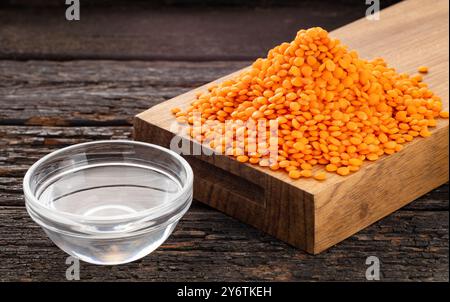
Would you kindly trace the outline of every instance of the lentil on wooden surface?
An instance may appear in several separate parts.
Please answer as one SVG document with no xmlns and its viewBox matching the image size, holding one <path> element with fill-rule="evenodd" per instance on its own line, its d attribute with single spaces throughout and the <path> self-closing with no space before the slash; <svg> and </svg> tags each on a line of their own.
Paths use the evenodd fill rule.
<svg viewBox="0 0 450 302">
<path fill-rule="evenodd" d="M 327 31 L 319 27 L 300 30 L 292 42 L 280 44 L 269 51 L 267 57 L 257 59 L 252 66 L 237 77 L 209 87 L 207 92 L 200 92 L 189 108 L 173 108 L 172 112 L 179 123 L 189 124 L 189 135 L 221 154 L 234 155 L 238 161 L 266 166 L 273 170 L 284 170 L 294 179 L 313 176 L 312 169 L 316 166 L 324 167 L 314 174 L 315 179 L 324 180 L 328 171 L 344 176 L 359 170 L 364 161 L 375 161 L 383 155 L 389 155 L 402 150 L 404 145 L 417 137 L 427 137 L 431 135 L 430 128 L 435 127 L 439 118 L 448 118 L 448 112 L 442 111 L 442 99 L 433 93 L 423 81 L 422 76 L 398 73 L 381 58 L 376 58 L 371 61 L 360 58 L 355 50 L 350 50 L 337 39 L 330 37 Z M 243 122 L 268 120 L 266 132 L 262 133 L 256 129 L 247 127 Z M 237 129 L 227 129 L 226 121 L 237 121 Z M 269 125 L 276 120 L 277 134 L 269 130 Z M 424 73 L 428 72 L 428 68 L 422 65 L 417 71 Z M 269 137 L 268 141 L 260 143 L 259 136 Z M 275 159 L 269 153 L 274 150 L 278 153 Z M 235 136 L 237 141 L 229 142 Z"/>
</svg>

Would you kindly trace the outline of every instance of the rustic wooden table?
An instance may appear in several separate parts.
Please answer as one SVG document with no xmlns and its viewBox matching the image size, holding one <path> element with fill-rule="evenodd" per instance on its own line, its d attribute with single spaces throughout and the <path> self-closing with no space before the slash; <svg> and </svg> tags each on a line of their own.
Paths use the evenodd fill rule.
<svg viewBox="0 0 450 302">
<path fill-rule="evenodd" d="M 365 8 L 343 1 L 333 5 L 326 1 L 321 4 L 304 3 L 279 7 L 263 7 L 256 9 L 245 7 L 156 7 L 93 6 L 82 10 L 81 21 L 69 22 L 64 19 L 64 7 L 21 7 L 18 0 L 16 5 L 0 7 L 0 281 L 65 280 L 66 255 L 49 241 L 42 230 L 27 216 L 22 195 L 22 177 L 30 165 L 45 154 L 70 144 L 101 139 L 132 138 L 131 117 L 153 105 L 247 65 L 272 45 L 291 38 L 298 28 L 320 25 L 330 30 L 363 16 Z M 144 259 L 126 265 L 103 267 L 81 263 L 81 280 L 216 281 L 264 280 L 268 281 L 331 280 L 365 281 L 366 257 L 375 255 L 381 260 L 381 280 L 448 281 L 449 225 L 449 185 L 444 185 L 325 252 L 315 256 L 309 255 L 208 207 L 195 202 L 166 243 Z"/>
</svg>

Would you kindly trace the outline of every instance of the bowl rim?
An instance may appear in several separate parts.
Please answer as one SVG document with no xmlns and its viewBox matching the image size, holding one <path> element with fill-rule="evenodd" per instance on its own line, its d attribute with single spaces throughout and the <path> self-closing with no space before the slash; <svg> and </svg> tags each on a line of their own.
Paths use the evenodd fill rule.
<svg viewBox="0 0 450 302">
<path fill-rule="evenodd" d="M 144 218 L 155 218 L 163 216 L 171 212 L 171 210 L 178 208 L 183 205 L 192 194 L 188 192 L 192 190 L 193 184 L 193 172 L 191 166 L 183 157 L 172 150 L 158 145 L 139 141 L 119 139 L 120 140 L 100 140 L 74 144 L 54 151 L 44 156 L 34 163 L 27 171 L 23 179 L 23 189 L 25 197 L 25 203 L 34 208 L 37 212 L 45 217 L 51 216 L 55 218 L 69 219 L 77 222 L 90 223 L 102 223 L 107 223 L 137 220 Z M 39 166 L 55 156 L 66 151 L 90 145 L 100 145 L 103 144 L 122 144 L 137 145 L 149 148 L 157 149 L 161 151 L 169 154 L 179 161 L 186 171 L 186 180 L 182 186 L 181 190 L 168 202 L 149 209 L 134 213 L 108 217 L 109 216 L 91 216 L 87 217 L 82 215 L 59 211 L 48 207 L 39 202 L 37 198 L 31 189 L 31 177 Z"/>
</svg>

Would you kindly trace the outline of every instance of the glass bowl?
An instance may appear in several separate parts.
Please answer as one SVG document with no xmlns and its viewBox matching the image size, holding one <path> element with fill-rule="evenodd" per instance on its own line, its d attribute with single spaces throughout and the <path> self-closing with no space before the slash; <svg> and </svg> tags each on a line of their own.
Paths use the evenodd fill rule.
<svg viewBox="0 0 450 302">
<path fill-rule="evenodd" d="M 34 221 L 38 223 L 55 244 L 69 254 L 89 263 L 111 265 L 130 262 L 143 257 L 159 247 L 169 236 L 192 202 L 193 182 L 193 173 L 191 167 L 181 156 L 170 150 L 159 146 L 141 142 L 121 140 L 111 140 L 83 143 L 63 148 L 47 155 L 35 163 L 27 172 L 24 178 L 23 185 L 27 211 Z"/>
</svg>

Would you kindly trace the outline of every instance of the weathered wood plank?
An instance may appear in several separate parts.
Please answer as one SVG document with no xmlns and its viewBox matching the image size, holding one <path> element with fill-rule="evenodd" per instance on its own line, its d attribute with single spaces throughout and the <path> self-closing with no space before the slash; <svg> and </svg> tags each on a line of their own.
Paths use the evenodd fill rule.
<svg viewBox="0 0 450 302">
<path fill-rule="evenodd" d="M 131 127 L 46 127 L 20 126 L 0 126 L 0 205 L 4 205 L 16 206 L 23 205 L 22 188 L 22 178 L 29 166 L 46 154 L 66 146 L 73 144 L 95 140 L 114 139 L 131 139 L 132 133 Z M 448 185 L 444 185 L 421 197 L 403 209 L 408 210 L 448 211 L 449 207 L 449 190 Z"/>
<path fill-rule="evenodd" d="M 197 281 L 276 280 L 284 281 L 321 280 L 364 280 L 365 260 L 370 254 L 380 257 L 382 264 L 382 280 L 408 281 L 413 280 L 448 281 L 448 186 L 441 186 L 392 215 L 318 256 L 310 256 L 252 228 L 196 202 L 168 241 L 154 253 L 137 262 L 121 266 L 101 267 L 82 263 L 81 280 L 159 280 Z M 22 62 L 0 61 L 0 124 L 65 125 L 129 125 L 129 117 L 155 104 L 248 64 L 248 62 L 110 62 L 106 61 L 36 62 L 30 61 Z M 131 127 L 56 127 L 0 126 L 0 281 L 64 280 L 66 255 L 51 243 L 37 225 L 30 220 L 23 207 L 21 181 L 26 169 L 36 160 L 45 154 L 63 146 L 89 140 L 131 137 Z M 179 49 L 169 51 L 164 35 L 156 40 L 148 38 L 152 31 L 145 33 L 120 31 L 120 21 L 112 27 L 101 28 L 86 37 L 81 36 L 89 29 L 86 24 L 68 30 L 68 24 L 58 24 L 50 13 L 37 14 L 20 7 L 20 1 L 13 1 L 19 4 L 20 15 L 6 13 L 0 7 L 0 56 L 19 58 L 66 58 L 98 56 L 128 58 L 166 59 L 207 60 L 224 58 L 237 60 L 236 50 L 230 41 L 254 38 L 258 44 L 242 46 L 243 59 L 250 59 L 265 52 L 275 41 L 265 40 L 275 33 L 262 31 L 255 36 L 247 36 L 245 30 L 233 37 L 228 34 L 206 39 L 200 37 L 191 47 L 202 46 L 198 52 L 185 52 L 186 48 L 179 48 L 180 40 L 170 44 Z M 135 12 L 130 21 L 141 22 L 144 13 Z M 352 14 L 336 6 L 336 13 L 347 18 Z M 207 49 L 211 44 L 199 45 L 206 41 L 222 45 L 220 49 Z M 106 17 L 91 23 L 97 27 L 107 22 Z M 179 22 L 186 30 L 190 29 L 188 19 Z M 51 50 L 47 38 L 56 38 Z M 21 40 L 12 48 L 7 42 Z M 201 28 L 203 20 L 199 20 L 194 27 Z M 292 20 L 284 20 L 290 24 L 280 26 L 286 28 L 292 25 Z M 154 20 L 144 20 L 142 24 L 153 24 Z M 278 20 L 265 20 L 269 26 Z M 170 28 L 163 33 L 168 35 L 175 29 Z M 294 17 L 300 19 L 304 16 L 297 12 Z M 328 22 L 339 15 L 326 17 Z M 23 6 L 29 6 L 28 1 L 22 1 Z M 118 44 L 108 44 L 113 38 Z M 97 45 L 98 35 L 104 34 Z M 281 37 L 284 32 L 278 32 L 276 38 Z M 185 37 L 194 38 L 195 32 Z M 274 32 L 281 27 L 273 27 Z"/>
<path fill-rule="evenodd" d="M 190 6 L 193 7 L 221 7 L 225 6 L 242 7 L 263 7 L 267 8 L 271 7 L 290 6 L 297 5 L 301 1 L 310 4 L 314 1 L 308 0 L 153 0 L 150 7 L 159 8 L 163 6 L 168 7 Z M 34 0 L 30 2 L 29 0 L 3 0 L 0 6 L 9 7 L 66 7 L 65 3 L 58 0 Z M 94 6 L 103 7 L 112 5 L 117 6 L 130 5 L 129 1 L 125 0 L 91 0 L 88 2 L 83 3 L 83 7 L 89 7 Z M 351 3 L 362 7 L 363 3 L 357 0 L 322 0 L 322 4 L 329 4 L 331 9 L 333 4 L 347 4 Z M 143 5 L 149 5 L 148 1 L 144 0 L 135 0 L 131 3 L 140 7 Z M 379 4 L 383 7 L 390 5 L 399 1 L 400 0 L 384 0 Z"/>
<path fill-rule="evenodd" d="M 130 85 L 134 83 L 149 86 L 189 87 L 194 87 L 206 82 L 218 76 L 227 74 L 248 65 L 251 61 L 223 61 L 201 62 L 173 61 L 127 61 L 93 60 L 57 61 L 39 60 L 19 61 L 7 60 L 0 60 L 0 87 L 12 87 L 19 84 L 51 85 L 69 83 L 76 84 L 125 83 Z"/>
<path fill-rule="evenodd" d="M 166 281 L 246 281 L 253 280 L 268 281 L 341 280 L 364 281 L 366 268 L 365 261 L 368 256 L 378 256 L 381 262 L 381 280 L 408 281 L 414 280 L 431 281 L 448 281 L 448 212 L 398 212 L 355 235 L 320 255 L 312 256 L 291 247 L 233 219 L 203 206 L 196 205 L 183 218 L 170 238 L 157 250 L 145 258 L 129 264 L 110 267 L 103 267 L 82 263 L 80 273 L 81 280 Z M 28 281 L 33 280 L 65 281 L 66 260 L 67 256 L 47 239 L 43 231 L 31 221 L 23 207 L 0 207 L 0 281 Z"/>
<path fill-rule="evenodd" d="M 326 252 L 317 256 L 308 255 L 218 212 L 196 202 L 170 239 L 154 253 L 140 261 L 123 266 L 99 267 L 83 263 L 81 276 L 83 280 L 107 280 L 257 280 L 364 280 L 365 258 L 370 255 L 379 256 L 382 262 L 383 280 L 448 280 L 448 186 L 442 186 L 410 205 L 408 210 L 401 210 L 347 240 Z M 0 275 L 0 280 L 51 280 L 56 281 L 63 280 L 66 267 L 64 263 L 66 255 L 50 242 L 36 224 L 31 221 L 24 209 L 21 181 L 26 169 L 36 160 L 47 153 L 67 145 L 96 139 L 129 138 L 131 134 L 131 127 L 32 127 L 0 126 L 0 206 Z"/>
<path fill-rule="evenodd" d="M 62 126 L 75 125 L 131 125 L 133 116 L 147 108 L 186 91 L 191 88 L 209 81 L 214 78 L 243 67 L 249 62 L 144 62 L 132 61 L 128 62 L 106 61 L 72 61 L 68 62 L 34 61 L 21 62 L 13 61 L 0 61 L 0 124 L 7 125 L 58 125 Z"/>
<path fill-rule="evenodd" d="M 22 194 L 22 178 L 29 167 L 36 161 L 43 156 L 59 148 L 73 144 L 95 140 L 120 139 L 129 139 L 131 136 L 132 127 L 30 127 L 0 126 L 0 205 L 24 205 Z"/>
<path fill-rule="evenodd" d="M 298 29 L 314 26 L 322 26 L 331 30 L 364 16 L 367 7 L 364 2 L 353 3 L 326 1 L 297 1 L 288 6 L 280 7 L 245 7 L 239 8 L 226 6 L 198 7 L 162 7 L 156 8 L 151 5 L 139 5 L 88 7 L 82 4 L 81 20 L 77 22 L 69 22 L 64 19 L 65 7 L 43 8 L 18 7 L 14 8 L 0 8 L 0 58 L 37 59 L 75 59 L 84 58 L 189 60 L 252 59 L 265 53 L 271 46 L 292 38 Z"/>
</svg>

